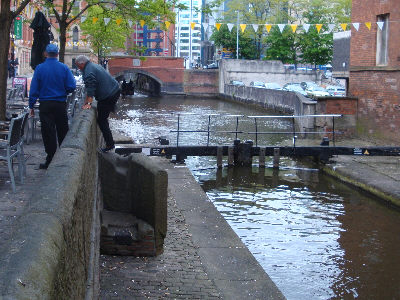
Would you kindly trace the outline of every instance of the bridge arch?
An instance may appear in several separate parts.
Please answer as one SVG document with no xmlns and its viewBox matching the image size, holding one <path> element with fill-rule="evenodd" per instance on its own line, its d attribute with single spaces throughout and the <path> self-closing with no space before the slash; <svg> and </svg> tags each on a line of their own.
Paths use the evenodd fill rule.
<svg viewBox="0 0 400 300">
<path fill-rule="evenodd" d="M 138 69 L 129 69 L 120 72 L 114 75 L 117 80 L 121 82 L 124 78 L 127 81 L 132 80 L 134 83 L 135 90 L 148 95 L 155 96 L 160 96 L 162 91 L 163 83 L 161 79 L 157 77 L 153 74 L 144 70 Z"/>
<path fill-rule="evenodd" d="M 177 57 L 164 57 L 158 56 L 142 57 L 140 58 L 132 56 L 121 55 L 119 56 L 113 56 L 109 58 L 108 67 L 111 74 L 116 77 L 123 75 L 127 78 L 130 78 L 134 76 L 135 80 L 138 79 L 144 83 L 144 85 L 152 85 L 152 90 L 159 94 L 180 94 L 184 92 L 184 59 Z"/>
</svg>

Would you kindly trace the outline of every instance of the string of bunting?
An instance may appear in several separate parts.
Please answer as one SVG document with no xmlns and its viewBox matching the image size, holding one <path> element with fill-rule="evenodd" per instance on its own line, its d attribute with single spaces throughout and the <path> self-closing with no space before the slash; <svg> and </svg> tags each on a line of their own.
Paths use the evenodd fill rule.
<svg viewBox="0 0 400 300">
<path fill-rule="evenodd" d="M 352 27 L 357 31 L 359 31 L 362 24 L 370 31 L 375 24 L 382 31 L 386 22 L 366 22 L 362 23 L 358 22 L 353 22 L 351 23 L 329 24 L 304 24 L 300 25 L 294 24 L 239 24 L 240 29 L 243 33 L 248 28 L 252 28 L 256 32 L 261 29 L 265 28 L 268 33 L 270 33 L 271 29 L 277 26 L 281 34 L 287 26 L 292 29 L 293 34 L 301 28 L 306 33 L 314 26 L 319 34 L 323 28 L 331 32 L 339 27 L 344 31 L 348 30 Z M 222 23 L 216 22 L 202 23 L 190 22 L 190 27 L 194 30 L 197 25 L 201 25 L 205 29 L 215 27 L 219 31 L 222 25 L 226 25 L 229 31 L 232 31 L 232 28 L 237 24 L 231 23 Z M 23 13 L 25 18 L 32 19 L 38 8 L 28 4 Z M 106 17 L 102 19 L 106 26 L 111 22 L 111 18 Z M 163 22 L 167 31 L 172 23 L 168 21 Z M 91 20 L 94 25 L 99 21 L 99 17 L 92 17 Z M 119 18 L 114 21 L 119 27 L 123 20 Z M 87 21 L 87 16 L 81 16 L 80 19 L 81 23 Z M 140 27 L 142 27 L 146 24 L 145 20 L 139 20 Z M 135 23 L 131 20 L 127 20 L 129 27 L 131 27 Z M 46 15 L 48 14 L 47 9 L 43 9 Z M 389 21 L 389 23 L 396 22 L 400 22 L 400 21 Z"/>
</svg>

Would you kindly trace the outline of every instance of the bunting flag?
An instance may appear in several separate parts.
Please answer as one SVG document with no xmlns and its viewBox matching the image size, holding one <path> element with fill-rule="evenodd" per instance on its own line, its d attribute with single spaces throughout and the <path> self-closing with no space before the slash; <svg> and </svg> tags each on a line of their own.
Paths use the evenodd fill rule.
<svg viewBox="0 0 400 300">
<path fill-rule="evenodd" d="M 108 25 L 109 21 L 110 23 L 110 18 L 104 18 L 104 21 L 105 25 Z"/>
<path fill-rule="evenodd" d="M 305 32 L 308 33 L 310 26 L 310 24 L 304 24 L 302 25 Z"/>
<path fill-rule="evenodd" d="M 315 25 L 318 33 L 320 33 L 321 27 L 322 29 L 323 24 L 317 24 Z"/>
<path fill-rule="evenodd" d="M 219 32 L 221 25 L 221 23 L 215 23 L 215 26 Z M 194 26 L 191 28 L 194 29 Z"/>
<path fill-rule="evenodd" d="M 81 23 L 85 22 L 87 18 L 86 16 L 81 16 Z"/>
<path fill-rule="evenodd" d="M 99 20 L 98 19 L 97 17 L 93 17 L 92 21 L 94 25 L 95 24 L 97 24 L 95 23 Z"/>
<path fill-rule="evenodd" d="M 122 21 L 122 20 L 123 19 L 119 18 L 115 20 L 117 21 L 116 22 L 117 26 L 121 26 L 120 25 Z"/>
<path fill-rule="evenodd" d="M 365 24 L 369 31 L 370 29 L 371 31 L 371 22 L 366 22 Z"/>
<path fill-rule="evenodd" d="M 144 20 L 140 20 L 140 26 L 143 27 L 144 27 L 145 21 Z"/>
<path fill-rule="evenodd" d="M 128 21 L 129 27 L 132 27 L 133 23 L 133 21 L 129 19 Z"/>
<path fill-rule="evenodd" d="M 293 33 L 295 33 L 298 25 L 296 24 L 292 24 L 289 26 L 291 26 Z"/>
<path fill-rule="evenodd" d="M 240 24 L 240 26 L 242 33 L 245 31 L 247 24 Z"/>
<path fill-rule="evenodd" d="M 171 23 L 168 21 L 163 22 L 165 23 L 166 30 L 168 30 L 170 26 Z"/>
<path fill-rule="evenodd" d="M 235 24 L 229 23 L 228 22 L 227 26 L 230 32 L 231 32 L 234 25 Z"/>
<path fill-rule="evenodd" d="M 344 30 L 342 31 L 346 31 L 347 25 L 347 23 L 344 23 L 340 24 L 342 29 Z"/>
<path fill-rule="evenodd" d="M 206 30 L 207 30 L 207 29 L 209 25 L 209 23 L 202 23 L 203 29 Z"/>
<path fill-rule="evenodd" d="M 380 30 L 382 30 L 384 25 L 384 22 L 377 22 L 377 24 Z"/>
<path fill-rule="evenodd" d="M 332 32 L 334 30 L 335 26 L 335 24 L 328 24 L 329 32 Z"/>
<path fill-rule="evenodd" d="M 269 33 L 272 27 L 272 25 L 268 24 L 265 25 L 265 26 L 268 33 Z"/>
<path fill-rule="evenodd" d="M 191 29 L 194 30 L 196 23 L 195 22 L 191 22 L 190 25 Z M 219 26 L 221 25 L 220 23 Z M 219 29 L 218 28 L 218 30 L 219 30 Z"/>
<path fill-rule="evenodd" d="M 352 23 L 353 27 L 358 31 L 359 29 L 360 23 Z"/>
<path fill-rule="evenodd" d="M 258 24 L 252 24 L 252 27 L 255 33 L 256 32 L 258 31 L 258 26 L 259 28 Z"/>
<path fill-rule="evenodd" d="M 287 24 L 278 24 L 278 26 L 280 30 L 281 34 L 282 33 L 286 25 Z"/>
<path fill-rule="evenodd" d="M 210 26 L 215 27 L 215 23 L 216 25 L 215 21 L 210 21 L 209 24 Z"/>
</svg>

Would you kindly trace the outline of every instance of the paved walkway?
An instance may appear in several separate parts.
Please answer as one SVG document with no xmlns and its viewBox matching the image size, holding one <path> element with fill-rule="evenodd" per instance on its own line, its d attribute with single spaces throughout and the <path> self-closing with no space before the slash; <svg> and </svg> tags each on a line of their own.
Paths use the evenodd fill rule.
<svg viewBox="0 0 400 300">
<path fill-rule="evenodd" d="M 171 164 L 165 158 L 154 158 L 159 165 L 168 171 L 168 230 L 163 254 L 157 257 L 144 258 L 101 256 L 101 299 L 247 299 L 285 299 L 281 293 L 240 239 L 208 199 L 206 195 L 185 166 Z"/>
<path fill-rule="evenodd" d="M 27 173 L 24 179 L 24 184 L 20 183 L 18 175 L 18 164 L 14 164 L 14 170 L 16 177 L 16 192 L 13 193 L 6 161 L 0 161 L 0 237 L 0 252 L 4 245 L 6 245 L 11 237 L 13 229 L 17 219 L 21 214 L 25 206 L 29 204 L 29 200 L 34 190 L 40 188 L 40 181 L 46 170 L 40 170 L 38 167 L 40 163 L 44 162 L 45 158 L 45 153 L 41 138 L 40 132 L 37 132 L 35 141 L 32 142 L 28 145 L 24 145 Z"/>
</svg>

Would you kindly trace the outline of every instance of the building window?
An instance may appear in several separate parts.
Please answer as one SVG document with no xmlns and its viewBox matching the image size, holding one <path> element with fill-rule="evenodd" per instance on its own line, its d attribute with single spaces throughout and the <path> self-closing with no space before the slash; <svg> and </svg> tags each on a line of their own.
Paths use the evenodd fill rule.
<svg viewBox="0 0 400 300">
<path fill-rule="evenodd" d="M 189 43 L 189 39 L 181 39 L 180 42 L 183 43 Z"/>
<path fill-rule="evenodd" d="M 376 64 L 379 65 L 387 65 L 388 63 L 388 44 L 389 22 L 389 14 L 386 14 L 382 15 L 378 15 L 377 18 L 378 22 L 384 22 L 384 24 L 381 31 L 378 27 L 377 32 L 377 41 L 376 60 Z"/>
<path fill-rule="evenodd" d="M 189 50 L 189 46 L 180 46 L 180 50 Z"/>
<path fill-rule="evenodd" d="M 180 37 L 189 37 L 189 33 L 180 33 Z"/>
</svg>

